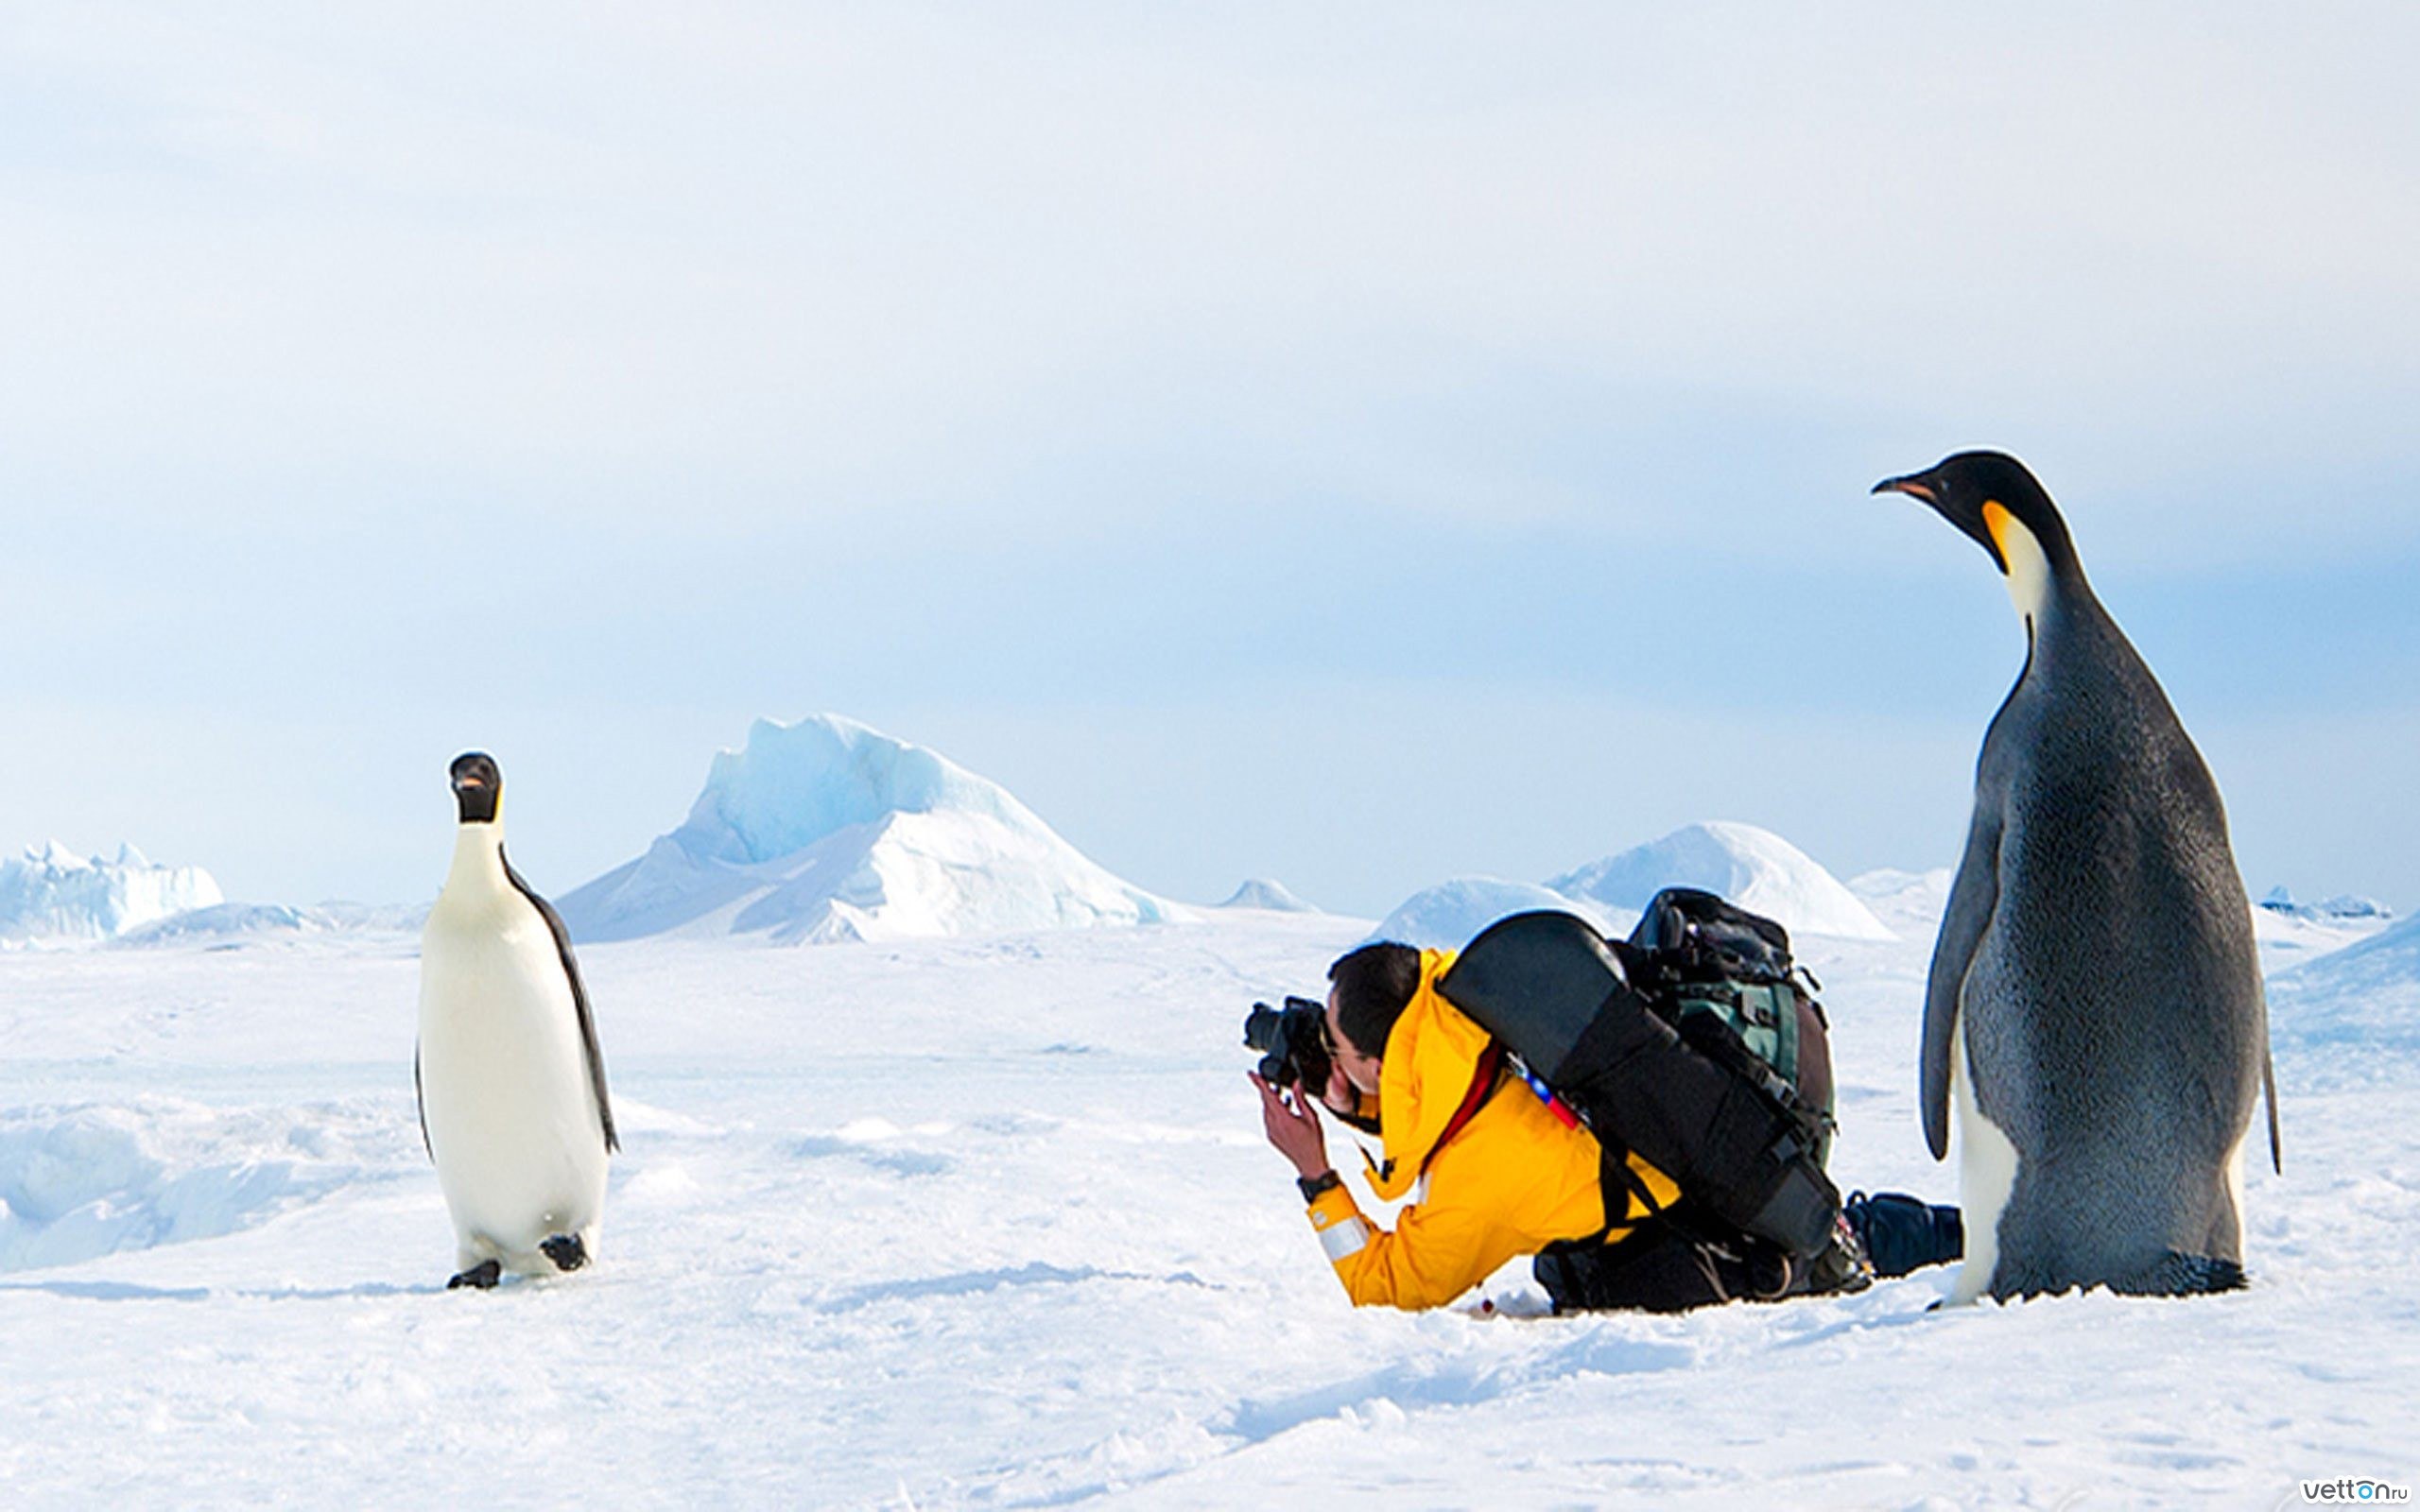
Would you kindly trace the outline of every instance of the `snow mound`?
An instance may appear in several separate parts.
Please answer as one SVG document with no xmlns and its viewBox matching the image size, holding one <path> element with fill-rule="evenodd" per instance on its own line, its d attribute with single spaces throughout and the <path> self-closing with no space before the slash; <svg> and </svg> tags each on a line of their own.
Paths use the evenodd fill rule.
<svg viewBox="0 0 2420 1512">
<path fill-rule="evenodd" d="M 216 1237 L 247 1228 L 360 1174 L 343 1148 L 356 1139 L 401 1147 L 387 1111 L 333 1108 L 224 1111 L 173 1098 L 148 1097 L 130 1106 L 98 1105 L 14 1110 L 0 1119 L 0 1272 L 72 1264 L 112 1253 Z"/>
<path fill-rule="evenodd" d="M 1668 886 L 1688 886 L 1715 892 L 1742 907 L 1778 920 L 1794 935 L 1816 935 L 1853 939 L 1889 941 L 1897 937 L 1855 894 L 1812 859 L 1772 832 L 1741 823 L 1709 822 L 1685 827 L 1651 843 L 1595 862 L 1546 884 L 1556 891 L 1624 909 L 1641 910 L 1656 892 Z"/>
<path fill-rule="evenodd" d="M 1223 909 L 1254 909 L 1263 911 L 1315 914 L 1322 911 L 1299 897 L 1273 879 L 1253 878 L 1246 881 L 1224 902 L 1217 906 Z"/>
<path fill-rule="evenodd" d="M 2420 918 L 2412 919 L 2272 978 L 2269 987 L 2273 1040 L 2281 1048 L 2384 1047 L 2407 1054 L 2420 1050 Z"/>
<path fill-rule="evenodd" d="M 664 934 L 762 934 L 777 943 L 816 943 L 1165 922 L 1191 917 L 1186 911 L 1122 881 L 1080 853 L 1004 789 L 929 750 L 828 714 L 787 724 L 759 719 L 741 749 L 719 752 L 684 824 L 657 839 L 644 855 L 563 896 L 556 904 L 577 938 L 600 942 Z"/>
<path fill-rule="evenodd" d="M 1638 920 L 1636 911 L 1617 909 L 1537 885 L 1483 876 L 1453 879 L 1413 894 L 1385 918 L 1368 939 L 1395 941 L 1427 949 L 1459 949 L 1493 922 L 1513 914 L 1540 910 L 1555 910 L 1578 915 L 1607 935 L 1626 936 Z"/>
<path fill-rule="evenodd" d="M 122 845 L 114 860 L 78 856 L 56 840 L 42 848 L 28 847 L 22 856 L 0 864 L 0 941 L 86 941 L 111 938 L 149 921 L 224 902 L 216 882 L 200 868 L 154 866 L 131 845 Z"/>
</svg>

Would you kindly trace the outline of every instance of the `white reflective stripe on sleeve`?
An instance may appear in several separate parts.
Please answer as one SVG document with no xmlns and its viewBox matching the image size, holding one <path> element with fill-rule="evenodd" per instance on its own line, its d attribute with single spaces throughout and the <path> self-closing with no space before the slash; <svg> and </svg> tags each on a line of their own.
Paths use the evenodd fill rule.
<svg viewBox="0 0 2420 1512">
<path fill-rule="evenodd" d="M 1321 1228 L 1319 1235 L 1324 1253 L 1333 1264 L 1363 1250 L 1369 1241 L 1372 1232 L 1367 1223 L 1357 1215 Z"/>
</svg>

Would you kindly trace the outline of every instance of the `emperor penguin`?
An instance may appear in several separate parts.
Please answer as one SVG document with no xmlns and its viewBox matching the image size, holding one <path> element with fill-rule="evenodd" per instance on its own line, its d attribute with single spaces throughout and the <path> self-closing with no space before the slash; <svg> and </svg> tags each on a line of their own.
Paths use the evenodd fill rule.
<svg viewBox="0 0 2420 1512">
<path fill-rule="evenodd" d="M 609 1154 L 618 1148 L 594 1020 L 565 926 L 555 911 L 510 868 L 502 844 L 500 770 L 489 754 L 470 751 L 450 765 L 459 821 L 451 868 L 424 929 L 415 1080 L 424 1143 L 436 1167 L 458 1240 L 457 1270 L 448 1287 L 493 1287 L 507 1269 L 524 1275 L 578 1270 L 596 1256 Z"/>
<path fill-rule="evenodd" d="M 2266 1085 L 2271 1160 L 2281 1168 L 2264 999 L 2251 920 L 2217 785 L 2152 672 L 2092 592 L 2061 513 L 2025 465 L 1998 452 L 1967 452 L 1874 488 L 1916 497 L 1984 548 L 1999 570 L 2027 634 L 2026 663 L 1983 739 L 1970 829 L 1931 961 L 1923 1021 L 1920 1082 L 1925 1136 L 1936 1160 L 1946 1157 L 1951 1107 L 1958 1112 L 1966 1255 L 1951 1301 L 2013 1298 L 2099 1286 L 2132 1295 L 2181 1295 L 2242 1287 L 2242 1160 L 2254 1106 Z"/>
</svg>

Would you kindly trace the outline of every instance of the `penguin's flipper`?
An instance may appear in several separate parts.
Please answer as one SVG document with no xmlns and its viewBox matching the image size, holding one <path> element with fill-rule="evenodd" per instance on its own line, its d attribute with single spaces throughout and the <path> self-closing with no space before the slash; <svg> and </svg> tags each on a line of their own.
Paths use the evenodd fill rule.
<svg viewBox="0 0 2420 1512">
<path fill-rule="evenodd" d="M 430 1140 L 426 1123 L 424 1095 L 422 1086 L 421 1050 L 416 1042 L 415 1049 L 414 1074 L 416 1110 L 424 1139 L 424 1149 L 434 1163 L 433 1144 Z"/>
<path fill-rule="evenodd" d="M 2273 1057 L 2264 1047 L 2263 1064 L 2264 1101 L 2267 1111 L 2269 1136 L 2273 1159 L 2273 1170 L 2282 1175 L 2282 1158 L 2279 1118 Z"/>
<path fill-rule="evenodd" d="M 1953 1068 L 1951 1062 L 1962 990 L 1975 954 L 1992 920 L 1997 902 L 1997 853 L 2000 832 L 1999 815 L 1978 803 L 1963 856 L 1951 890 L 1929 971 L 1923 1024 L 1920 1073 L 1921 1108 L 1928 1146 L 1936 1160 L 1946 1158 Z"/>
<path fill-rule="evenodd" d="M 605 1149 L 617 1153 L 619 1145 L 609 1100 L 605 1072 L 591 1008 L 566 927 L 557 911 L 519 875 L 499 848 L 499 858 L 510 885 L 533 905 L 548 926 L 572 991 L 589 1075 L 598 1111 Z"/>
</svg>

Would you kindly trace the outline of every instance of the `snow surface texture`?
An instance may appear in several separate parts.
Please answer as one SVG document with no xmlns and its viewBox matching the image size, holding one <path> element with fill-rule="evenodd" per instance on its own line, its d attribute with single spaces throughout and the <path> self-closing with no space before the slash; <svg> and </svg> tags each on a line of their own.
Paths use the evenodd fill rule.
<svg viewBox="0 0 2420 1512">
<path fill-rule="evenodd" d="M 2420 1250 L 2420 1149 L 2411 1005 L 2372 1022 L 2371 992 L 2420 999 L 2410 933 L 2279 983 L 2274 1001 L 2287 1172 L 2248 1171 L 2250 1292 L 2185 1302 L 2086 1296 L 1931 1314 L 1952 1273 L 1935 1269 L 1851 1297 L 1654 1317 L 1547 1318 L 1517 1264 L 1460 1308 L 1417 1316 L 1347 1307 L 1259 1124 L 1238 1023 L 1253 999 L 1312 990 L 1367 921 L 1239 911 L 1179 929 L 1066 931 L 799 953 L 658 938 L 583 951 L 622 1129 L 600 1263 L 578 1276 L 447 1295 L 451 1230 L 411 1115 L 414 959 L 409 935 L 355 930 L 237 944 L 0 955 L 0 1501 L 14 1510 L 131 1506 L 1350 1507 L 2062 1507 L 2296 1504 L 2295 1479 L 2354 1474 L 2420 1482 L 2409 1428 L 2420 1407 L 2411 1257 Z M 1953 1196 L 1955 1171 L 1926 1157 L 1913 1099 L 1928 931 L 1926 874 L 1860 880 L 1904 941 L 1806 940 L 1834 1026 L 1843 1184 Z M 1331 1129 L 1331 1153 L 1357 1184 L 1348 1138 Z"/>
<path fill-rule="evenodd" d="M 0 863 L 0 943 L 86 941 L 107 939 L 146 923 L 187 910 L 219 904 L 224 899 L 215 879 L 199 868 L 154 866 L 130 845 L 122 845 L 114 861 L 77 855 L 56 840 L 42 848 L 28 847 L 22 856 Z"/>
<path fill-rule="evenodd" d="M 1388 915 L 1369 936 L 1371 940 L 1391 940 L 1426 949 L 1460 949 L 1490 924 L 1510 915 L 1539 910 L 1557 910 L 1583 917 L 1602 934 L 1625 936 L 1639 919 L 1637 912 L 1617 910 L 1538 885 L 1488 877 L 1453 879 L 1415 893 Z"/>
<path fill-rule="evenodd" d="M 1318 913 L 1322 911 L 1300 898 L 1273 879 L 1254 878 L 1246 881 L 1224 902 L 1217 906 L 1225 909 L 1249 909 L 1290 913 Z"/>
<path fill-rule="evenodd" d="M 1641 910 L 1661 888 L 1679 885 L 1708 890 L 1783 924 L 1794 937 L 1816 935 L 1860 940 L 1889 940 L 1893 935 L 1857 896 L 1812 859 L 1775 833 L 1751 825 L 1715 821 L 1687 826 L 1651 843 L 1590 864 L 1546 884 L 1555 891 L 1629 910 Z"/>
<path fill-rule="evenodd" d="M 835 715 L 788 724 L 758 720 L 741 750 L 719 752 L 684 824 L 655 841 L 646 853 L 555 901 L 579 941 L 620 940 L 678 932 L 692 935 L 761 934 L 777 943 L 821 943 L 1166 922 L 1188 912 L 1116 878 L 1080 853 L 1004 789 L 935 753 Z"/>
</svg>

